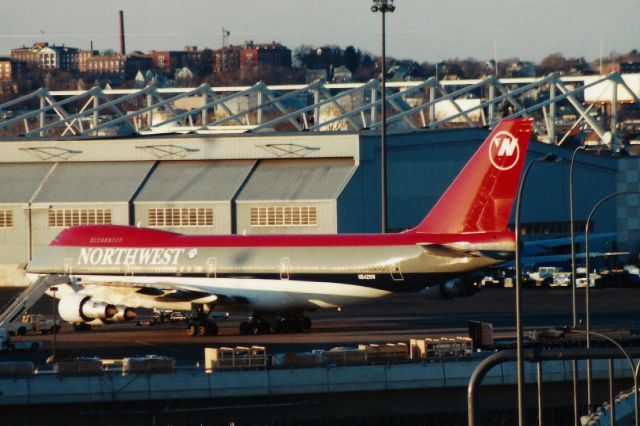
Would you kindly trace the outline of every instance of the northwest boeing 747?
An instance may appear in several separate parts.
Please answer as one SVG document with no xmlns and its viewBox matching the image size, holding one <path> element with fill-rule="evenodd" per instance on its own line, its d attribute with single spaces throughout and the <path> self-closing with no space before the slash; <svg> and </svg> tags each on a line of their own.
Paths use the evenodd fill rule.
<svg viewBox="0 0 640 426">
<path fill-rule="evenodd" d="M 57 285 L 61 318 L 79 326 L 134 318 L 137 307 L 192 311 L 187 330 L 190 335 L 215 335 L 218 331 L 212 312 L 245 312 L 249 318 L 240 325 L 240 333 L 296 332 L 312 327 L 307 311 L 337 308 L 375 300 L 400 292 L 419 292 L 428 297 L 445 299 L 473 294 L 476 290 L 471 274 L 513 257 L 515 237 L 508 224 L 531 134 L 532 120 L 525 119 L 504 119 L 492 132 L 424 219 L 415 228 L 396 234 L 275 235 L 186 235 L 153 229 L 114 225 L 78 226 L 64 230 L 27 265 L 27 273 L 32 282 L 44 275 L 68 277 L 68 284 Z"/>
</svg>

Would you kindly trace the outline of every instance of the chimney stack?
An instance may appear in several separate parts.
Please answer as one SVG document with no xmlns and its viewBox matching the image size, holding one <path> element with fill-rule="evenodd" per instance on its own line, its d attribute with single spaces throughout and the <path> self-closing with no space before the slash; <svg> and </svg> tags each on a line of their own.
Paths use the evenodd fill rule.
<svg viewBox="0 0 640 426">
<path fill-rule="evenodd" d="M 124 56 L 126 54 L 125 45 L 124 23 L 124 15 L 122 10 L 119 11 L 120 32 L 120 54 Z"/>
</svg>

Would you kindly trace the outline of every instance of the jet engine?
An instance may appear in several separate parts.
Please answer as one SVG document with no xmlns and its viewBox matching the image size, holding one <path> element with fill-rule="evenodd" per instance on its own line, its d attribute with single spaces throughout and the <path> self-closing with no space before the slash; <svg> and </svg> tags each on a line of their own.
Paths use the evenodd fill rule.
<svg viewBox="0 0 640 426">
<path fill-rule="evenodd" d="M 106 324 L 112 324 L 118 322 L 129 321 L 137 317 L 137 312 L 132 308 L 122 305 L 116 305 L 117 313 L 109 318 L 100 318 L 86 321 L 81 325 L 75 324 L 78 326 L 75 328 L 83 329 L 87 326 L 91 327 L 96 326 L 100 326 Z"/>
<path fill-rule="evenodd" d="M 61 318 L 67 322 L 78 323 L 89 322 L 96 319 L 112 319 L 118 312 L 118 307 L 104 302 L 92 300 L 91 296 L 83 295 L 75 292 L 74 294 L 66 295 L 59 300 L 58 310 Z"/>
<path fill-rule="evenodd" d="M 435 300 L 444 300 L 456 297 L 467 297 L 472 295 L 479 291 L 479 287 L 473 279 L 465 279 L 455 278 L 433 286 L 427 287 L 419 292 L 420 295 L 428 299 Z"/>
<path fill-rule="evenodd" d="M 116 305 L 117 313 L 113 317 L 109 318 L 109 322 L 129 321 L 136 318 L 137 314 L 136 310 L 132 308 L 122 305 Z"/>
</svg>

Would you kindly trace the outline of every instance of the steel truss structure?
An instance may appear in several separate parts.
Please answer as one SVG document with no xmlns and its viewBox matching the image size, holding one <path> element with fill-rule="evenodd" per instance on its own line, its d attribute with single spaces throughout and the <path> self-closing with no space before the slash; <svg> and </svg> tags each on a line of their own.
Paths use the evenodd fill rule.
<svg viewBox="0 0 640 426">
<path fill-rule="evenodd" d="M 377 130 L 380 126 L 381 85 L 376 79 L 365 83 L 330 84 L 320 81 L 305 85 L 267 85 L 261 82 L 249 87 L 212 87 L 206 84 L 195 88 L 159 88 L 151 85 L 140 89 L 103 89 L 97 86 L 85 91 L 52 91 L 42 88 L 28 95 L 0 104 L 0 132 L 28 137 L 68 137 L 93 138 L 116 128 L 120 134 L 263 132 L 286 131 L 357 131 L 365 129 Z M 535 129 L 540 138 L 557 143 L 563 142 L 558 123 L 562 122 L 567 133 L 579 126 L 588 126 L 601 142 L 615 148 L 618 141 L 618 92 L 623 92 L 628 102 L 640 104 L 638 97 L 617 72 L 605 76 L 563 77 L 553 74 L 540 78 L 521 78 L 501 79 L 490 77 L 480 80 L 439 80 L 432 78 L 423 81 L 391 82 L 387 84 L 387 124 L 396 131 L 449 126 L 492 126 L 503 117 L 535 116 Z M 591 110 L 598 102 L 610 105 L 607 120 L 599 119 Z M 603 87 L 596 101 L 584 102 L 586 89 Z M 561 110 L 571 110 L 571 123 L 567 123 Z M 187 109 L 175 106 L 186 99 L 191 103 Z M 608 101 L 598 99 L 604 95 Z"/>
</svg>

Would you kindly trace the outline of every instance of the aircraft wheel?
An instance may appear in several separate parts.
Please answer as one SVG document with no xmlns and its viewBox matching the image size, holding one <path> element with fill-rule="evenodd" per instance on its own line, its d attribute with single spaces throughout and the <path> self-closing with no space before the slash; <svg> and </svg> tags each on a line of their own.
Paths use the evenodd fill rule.
<svg viewBox="0 0 640 426">
<path fill-rule="evenodd" d="M 209 335 L 214 336 L 218 335 L 219 329 L 216 323 L 209 323 L 208 325 L 208 329 Z"/>
<path fill-rule="evenodd" d="M 262 330 L 258 322 L 252 321 L 250 324 L 250 334 L 255 335 L 261 334 L 260 330 Z"/>
<path fill-rule="evenodd" d="M 73 325 L 73 329 L 76 331 L 86 331 L 91 329 L 91 326 L 85 323 L 74 323 Z"/>
<path fill-rule="evenodd" d="M 271 332 L 271 328 L 269 324 L 265 321 L 262 321 L 258 323 L 259 330 L 259 334 L 268 334 Z"/>
<path fill-rule="evenodd" d="M 304 330 L 308 330 L 311 329 L 312 325 L 312 323 L 311 319 L 307 316 L 303 316 L 301 320 L 302 327 Z"/>
<path fill-rule="evenodd" d="M 189 323 L 187 327 L 187 334 L 189 337 L 193 337 L 196 336 L 198 331 L 196 325 L 192 323 Z"/>
<path fill-rule="evenodd" d="M 249 322 L 245 321 L 244 321 L 240 323 L 239 329 L 241 334 L 243 335 L 247 335 L 251 333 L 251 326 Z"/>
<path fill-rule="evenodd" d="M 209 328 L 207 324 L 202 324 L 197 327 L 197 334 L 199 337 L 203 337 L 209 335 Z"/>
<path fill-rule="evenodd" d="M 274 328 L 274 332 L 277 333 L 286 333 L 287 331 L 288 325 L 286 319 L 281 318 L 276 321 Z"/>
<path fill-rule="evenodd" d="M 296 318 L 292 320 L 290 325 L 290 329 L 292 333 L 299 333 L 303 331 L 303 326 L 302 322 L 300 318 Z"/>
</svg>

